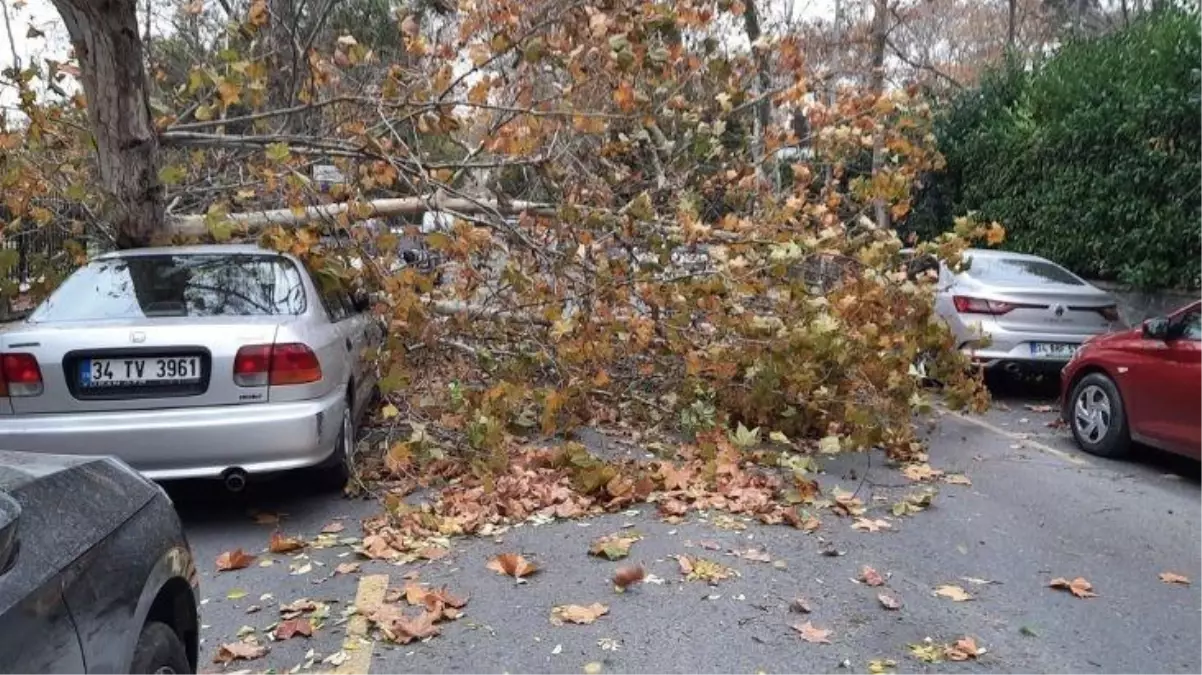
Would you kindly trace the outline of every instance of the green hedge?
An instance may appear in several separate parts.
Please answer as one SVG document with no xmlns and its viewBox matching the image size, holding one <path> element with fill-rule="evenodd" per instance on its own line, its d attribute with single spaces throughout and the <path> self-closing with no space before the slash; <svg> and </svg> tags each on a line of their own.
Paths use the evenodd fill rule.
<svg viewBox="0 0 1202 675">
<path fill-rule="evenodd" d="M 926 238 L 949 228 L 953 217 L 974 210 L 982 219 L 1002 221 L 1008 232 L 1006 248 L 1049 257 L 1085 276 L 1119 281 L 1139 287 L 1199 287 L 1199 260 L 1202 255 L 1202 142 L 1200 76 L 1202 32 L 1196 12 L 1172 9 L 1140 19 L 1129 28 L 1100 38 L 1069 43 L 1046 61 L 1028 69 L 1011 60 L 986 76 L 977 88 L 963 92 L 942 112 L 935 131 L 948 164 L 945 171 L 928 177 L 912 217 L 900 226 Z"/>
</svg>

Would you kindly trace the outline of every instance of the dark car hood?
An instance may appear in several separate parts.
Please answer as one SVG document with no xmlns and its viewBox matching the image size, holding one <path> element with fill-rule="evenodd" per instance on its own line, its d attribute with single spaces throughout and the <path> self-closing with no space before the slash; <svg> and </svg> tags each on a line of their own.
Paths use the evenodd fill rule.
<svg viewBox="0 0 1202 675">
<path fill-rule="evenodd" d="M 18 528 L 20 547 L 15 567 L 0 579 L 0 611 L 16 602 L 107 536 L 159 494 L 158 488 L 125 465 L 111 458 L 36 454 L 0 451 L 0 490 L 16 501 L 21 507 Z"/>
</svg>

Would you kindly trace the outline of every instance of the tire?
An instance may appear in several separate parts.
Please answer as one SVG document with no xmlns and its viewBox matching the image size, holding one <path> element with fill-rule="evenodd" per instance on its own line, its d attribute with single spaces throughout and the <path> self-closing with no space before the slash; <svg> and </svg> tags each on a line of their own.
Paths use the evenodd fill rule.
<svg viewBox="0 0 1202 675">
<path fill-rule="evenodd" d="M 1129 452 L 1131 442 L 1129 429 L 1122 398 L 1113 380 L 1101 373 L 1090 373 L 1079 380 L 1072 389 L 1068 422 L 1078 446 L 1087 453 L 1106 458 L 1121 458 Z"/>
<path fill-rule="evenodd" d="M 329 457 L 314 469 L 317 478 L 322 486 L 332 491 L 342 491 L 350 477 L 350 464 L 357 439 L 357 431 L 353 414 L 351 401 L 348 396 L 345 403 L 340 432 L 333 451 Z"/>
<path fill-rule="evenodd" d="M 193 673 L 185 647 L 179 637 L 167 624 L 151 621 L 144 626 L 135 649 L 130 673 L 139 674 L 166 673 Z"/>
</svg>

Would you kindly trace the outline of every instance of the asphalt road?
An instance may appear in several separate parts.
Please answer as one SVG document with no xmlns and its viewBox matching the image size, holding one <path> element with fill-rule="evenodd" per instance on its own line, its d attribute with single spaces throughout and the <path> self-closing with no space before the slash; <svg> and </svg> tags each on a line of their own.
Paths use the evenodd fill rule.
<svg viewBox="0 0 1202 675">
<path fill-rule="evenodd" d="M 288 671 L 314 658 L 308 673 L 334 670 L 320 659 L 340 652 L 369 660 L 372 672 L 581 672 L 588 663 L 600 663 L 603 672 L 866 672 L 871 659 L 894 659 L 899 672 L 1200 672 L 1202 642 L 1199 465 L 1146 450 L 1135 462 L 1108 461 L 1079 454 L 1065 432 L 1045 426 L 1055 415 L 1027 409 L 1052 391 L 1000 392 L 995 409 L 979 419 L 942 415 L 931 435 L 931 465 L 971 477 L 972 486 L 941 484 L 933 507 L 911 517 L 893 518 L 888 506 L 914 487 L 878 455 L 845 456 L 825 464 L 824 486 L 857 490 L 875 518 L 889 519 L 893 529 L 872 534 L 851 529 L 849 520 L 824 513 L 817 534 L 750 523 L 744 531 L 725 529 L 717 513 L 672 525 L 660 521 L 648 505 L 631 514 L 516 528 L 496 539 L 456 539 L 451 556 L 436 562 L 398 566 L 364 560 L 359 574 L 330 576 L 335 565 L 357 559 L 346 545 L 307 551 L 307 559 L 265 554 L 275 564 L 216 574 L 213 559 L 236 546 L 260 555 L 274 526 L 255 523 L 249 510 L 281 514 L 283 531 L 310 539 L 335 518 L 347 525 L 341 536 L 358 536 L 358 520 L 377 511 L 375 503 L 319 494 L 302 480 L 283 478 L 234 498 L 209 485 L 171 485 L 203 574 L 202 668 L 219 671 L 212 661 L 220 643 L 233 641 L 243 625 L 261 632 L 278 620 L 278 604 L 306 597 L 330 603 L 329 617 L 313 637 L 274 642 L 267 657 L 225 668 Z M 411 571 L 423 581 L 471 596 L 464 616 L 429 641 L 402 646 L 353 640 L 345 651 L 346 623 L 338 621 L 365 575 L 386 574 L 394 587 Z M 615 594 L 608 579 L 618 565 L 585 555 L 591 539 L 630 526 L 644 535 L 630 556 L 664 581 Z M 987 651 L 975 661 L 927 664 L 914 659 L 906 646 L 928 639 L 945 644 L 967 634 Z M 683 580 L 673 554 L 707 557 L 735 568 L 742 576 L 713 585 Z M 543 568 L 522 586 L 484 569 L 491 555 L 519 551 Z M 548 620 L 553 605 L 604 603 L 610 612 L 590 625 L 554 626 Z M 886 590 L 904 603 L 898 612 L 881 608 L 877 589 L 853 582 L 865 564 L 887 576 Z M 1083 600 L 1047 586 L 1052 577 L 1085 577 L 1099 596 Z M 829 644 L 809 644 L 789 626 L 806 621 L 831 632 Z M 932 594 L 940 584 L 958 584 L 975 598 L 958 603 Z M 738 559 L 725 551 L 755 547 L 767 550 L 775 564 Z M 1189 577 L 1194 585 L 1164 584 L 1157 576 L 1172 571 Z M 810 601 L 812 614 L 790 613 L 789 602 L 799 595 Z M 703 550 L 701 541 L 720 543 L 721 551 Z M 846 554 L 833 558 L 821 553 L 830 546 Z"/>
</svg>

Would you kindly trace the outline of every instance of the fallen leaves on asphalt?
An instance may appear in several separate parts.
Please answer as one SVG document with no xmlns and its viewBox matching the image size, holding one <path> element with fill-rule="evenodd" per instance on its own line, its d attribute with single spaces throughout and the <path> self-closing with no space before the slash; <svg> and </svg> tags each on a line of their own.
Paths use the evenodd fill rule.
<svg viewBox="0 0 1202 675">
<path fill-rule="evenodd" d="M 948 484 L 969 486 L 973 485 L 971 481 L 965 474 L 947 474 L 942 479 L 943 482 Z"/>
<path fill-rule="evenodd" d="M 644 568 L 639 564 L 634 566 L 625 566 L 618 569 L 615 573 L 613 578 L 613 582 L 615 589 L 621 592 L 630 586 L 641 582 L 647 577 Z"/>
<path fill-rule="evenodd" d="M 984 653 L 984 649 L 979 649 L 972 637 L 966 636 L 959 639 L 954 643 L 944 648 L 944 655 L 948 660 L 955 661 L 965 661 L 969 659 L 975 659 L 980 655 Z"/>
<path fill-rule="evenodd" d="M 588 606 L 576 605 L 567 605 L 553 607 L 551 615 L 551 623 L 558 625 L 569 623 L 584 625 L 593 623 L 598 618 L 608 613 L 608 607 L 599 603 L 594 603 Z"/>
<path fill-rule="evenodd" d="M 589 550 L 590 555 L 606 558 L 611 561 L 618 560 L 627 556 L 632 545 L 641 539 L 642 535 L 633 532 L 609 534 L 594 540 L 591 544 Z"/>
<path fill-rule="evenodd" d="M 263 657 L 267 652 L 266 646 L 257 643 L 247 642 L 234 642 L 234 643 L 221 644 L 214 659 L 214 663 L 223 664 L 227 664 L 237 660 L 251 660 Z"/>
<path fill-rule="evenodd" d="M 1070 581 L 1063 578 L 1055 578 L 1049 582 L 1049 587 L 1068 591 L 1078 598 L 1085 598 L 1096 597 L 1097 594 L 1093 592 L 1093 588 L 1090 582 L 1080 576 Z"/>
<path fill-rule="evenodd" d="M 420 640 L 435 636 L 440 633 L 440 628 L 436 625 L 439 620 L 443 618 L 442 614 L 425 611 L 416 616 L 407 615 L 395 605 L 387 604 L 382 604 L 365 612 L 365 617 L 376 625 L 390 641 L 406 644 L 415 640 Z"/>
<path fill-rule="evenodd" d="M 283 554 L 293 552 L 304 548 L 305 542 L 300 539 L 283 535 L 281 532 L 277 531 L 272 533 L 269 543 L 269 550 L 274 553 Z"/>
<path fill-rule="evenodd" d="M 860 517 L 855 520 L 851 526 L 854 529 L 870 532 L 878 532 L 883 529 L 891 529 L 891 524 L 885 520 L 879 519 L 869 519 L 864 517 Z"/>
<path fill-rule="evenodd" d="M 420 558 L 427 560 L 434 561 L 439 560 L 449 555 L 450 550 L 444 547 L 438 546 L 427 546 L 416 551 L 416 555 Z"/>
<path fill-rule="evenodd" d="M 791 612 L 801 613 L 805 613 L 807 614 L 812 612 L 812 607 L 806 598 L 798 596 L 792 600 L 789 607 Z"/>
<path fill-rule="evenodd" d="M 1172 572 L 1164 572 L 1159 574 L 1159 577 L 1162 582 L 1169 584 L 1173 584 L 1190 585 L 1190 580 L 1188 577 Z"/>
<path fill-rule="evenodd" d="M 491 558 L 487 564 L 487 568 L 500 574 L 520 579 L 538 571 L 538 567 L 520 555 L 513 553 L 504 553 Z"/>
<path fill-rule="evenodd" d="M 255 560 L 255 556 L 247 554 L 240 548 L 233 551 L 225 552 L 219 555 L 216 560 L 216 567 L 219 572 L 236 570 L 246 568 Z"/>
<path fill-rule="evenodd" d="M 340 563 L 335 569 L 334 573 L 337 575 L 353 574 L 359 572 L 361 564 L 356 562 L 352 562 L 350 563 Z"/>
<path fill-rule="evenodd" d="M 885 673 L 893 672 L 892 669 L 896 667 L 897 664 L 895 660 L 889 659 L 875 659 L 868 662 L 868 672 L 872 675 L 881 675 Z"/>
<path fill-rule="evenodd" d="M 734 570 L 714 561 L 702 558 L 697 558 L 681 555 L 675 556 L 681 571 L 688 581 L 704 581 L 714 586 L 719 582 L 737 574 Z"/>
<path fill-rule="evenodd" d="M 861 568 L 859 580 L 869 586 L 873 586 L 874 587 L 884 585 L 885 581 L 881 574 L 877 572 L 874 568 L 865 565 Z"/>
<path fill-rule="evenodd" d="M 342 532 L 345 528 L 345 525 L 339 521 L 333 521 L 323 526 L 324 527 L 319 531 L 324 534 L 334 534 Z"/>
<path fill-rule="evenodd" d="M 925 663 L 937 663 L 943 660 L 943 656 L 942 649 L 937 645 L 929 643 L 923 644 L 912 644 L 908 645 L 908 649 L 913 657 Z"/>
<path fill-rule="evenodd" d="M 770 556 L 765 550 L 754 549 L 736 550 L 731 550 L 730 554 L 736 557 L 752 561 L 769 563 L 773 562 Z"/>
<path fill-rule="evenodd" d="M 866 512 L 863 501 L 852 493 L 836 490 L 832 495 L 834 501 L 829 508 L 838 515 L 853 516 L 860 516 Z"/>
<path fill-rule="evenodd" d="M 1057 409 L 1051 405 L 1031 404 L 1027 403 L 1024 407 L 1030 411 L 1040 413 L 1049 413 L 1056 412 Z"/>
<path fill-rule="evenodd" d="M 295 618 L 305 613 L 317 611 L 320 605 L 316 602 L 307 598 L 302 598 L 291 603 L 281 605 L 279 609 L 282 619 L 287 620 Z"/>
<path fill-rule="evenodd" d="M 973 596 L 967 592 L 961 587 L 957 585 L 946 584 L 938 586 L 935 590 L 935 595 L 947 598 L 953 601 L 958 602 L 973 600 Z"/>
<path fill-rule="evenodd" d="M 928 463 L 912 463 L 905 466 L 902 470 L 903 476 L 912 481 L 923 482 L 933 480 L 943 475 L 943 471 L 932 468 Z"/>
<path fill-rule="evenodd" d="M 830 644 L 829 636 L 834 632 L 829 629 L 821 629 L 813 625 L 812 622 L 807 621 L 803 624 L 795 624 L 791 627 L 800 634 L 800 636 L 804 641 L 817 644 Z"/>
<path fill-rule="evenodd" d="M 273 634 L 276 640 L 287 640 L 297 635 L 301 635 L 307 637 L 312 637 L 314 631 L 312 624 L 308 618 L 295 618 L 281 621 L 277 626 Z"/>
<path fill-rule="evenodd" d="M 892 610 L 898 610 L 903 606 L 900 600 L 894 596 L 884 593 L 882 593 L 878 595 L 878 600 L 885 609 Z"/>
</svg>

